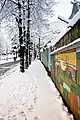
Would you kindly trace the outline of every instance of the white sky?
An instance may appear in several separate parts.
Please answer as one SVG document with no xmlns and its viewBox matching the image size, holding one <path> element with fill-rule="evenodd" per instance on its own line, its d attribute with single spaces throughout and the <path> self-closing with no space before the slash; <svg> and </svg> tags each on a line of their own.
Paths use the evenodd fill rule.
<svg viewBox="0 0 80 120">
<path fill-rule="evenodd" d="M 55 15 L 56 15 L 56 19 L 59 14 L 61 16 L 66 18 L 69 18 L 70 15 L 72 10 L 72 4 L 70 3 L 71 0 L 56 0 L 56 1 L 59 1 L 59 3 L 57 5 L 55 9 Z M 72 1 L 73 1 L 73 0 Z"/>
</svg>

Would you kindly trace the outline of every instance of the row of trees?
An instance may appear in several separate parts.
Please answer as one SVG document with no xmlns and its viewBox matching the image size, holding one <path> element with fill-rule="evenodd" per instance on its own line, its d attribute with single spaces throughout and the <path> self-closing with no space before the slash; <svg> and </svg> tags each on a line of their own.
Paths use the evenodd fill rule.
<svg viewBox="0 0 80 120">
<path fill-rule="evenodd" d="M 48 29 L 49 23 L 48 24 L 48 19 L 54 15 L 53 12 L 53 6 L 57 3 L 53 0 L 1 0 L 0 3 L 0 22 L 4 24 L 4 21 L 6 21 L 6 26 L 8 29 L 10 28 L 11 35 L 14 37 L 12 33 L 17 34 L 17 35 L 19 39 L 19 45 L 20 49 L 19 47 L 20 59 L 20 68 L 21 72 L 24 72 L 24 53 L 26 56 L 26 67 L 27 69 L 30 63 L 31 65 L 31 55 L 30 51 L 31 45 L 31 37 L 32 35 L 35 43 L 36 41 L 36 39 L 40 38 L 42 33 L 43 33 L 43 30 Z M 11 32 L 12 31 L 14 32 Z"/>
</svg>

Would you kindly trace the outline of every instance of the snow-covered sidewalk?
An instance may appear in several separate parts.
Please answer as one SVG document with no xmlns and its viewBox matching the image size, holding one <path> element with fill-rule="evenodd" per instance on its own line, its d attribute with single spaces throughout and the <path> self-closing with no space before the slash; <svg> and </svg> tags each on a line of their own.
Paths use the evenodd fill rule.
<svg viewBox="0 0 80 120">
<path fill-rule="evenodd" d="M 40 120 L 68 120 L 72 119 L 72 115 L 69 114 L 66 108 L 63 104 L 62 100 L 57 90 L 51 80 L 47 75 L 47 73 L 45 70 L 45 69 L 39 60 L 35 60 L 26 71 L 25 73 L 20 73 L 19 70 L 19 65 L 11 70 L 9 75 L 0 80 L 0 119 L 3 120 Z"/>
</svg>

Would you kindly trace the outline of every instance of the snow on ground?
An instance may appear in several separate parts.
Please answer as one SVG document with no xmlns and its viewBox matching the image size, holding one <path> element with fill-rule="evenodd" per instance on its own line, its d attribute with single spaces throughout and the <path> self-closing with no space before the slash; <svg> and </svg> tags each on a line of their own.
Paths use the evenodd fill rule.
<svg viewBox="0 0 80 120">
<path fill-rule="evenodd" d="M 0 80 L 0 119 L 3 120 L 40 120 L 70 120 L 72 119 L 72 115 L 69 114 L 66 107 L 64 106 L 61 98 L 58 91 L 57 90 L 51 80 L 47 75 L 47 73 L 39 60 L 35 60 L 29 67 L 26 71 L 25 73 L 20 73 L 19 69 L 19 65 L 12 69 L 9 75 Z"/>
<path fill-rule="evenodd" d="M 11 59 L 5 60 L 5 59 L 0 61 L 0 64 L 8 63 L 9 62 L 13 62 L 14 60 L 12 57 Z"/>
<path fill-rule="evenodd" d="M 10 62 L 14 62 L 14 61 L 13 57 L 11 57 L 7 59 L 2 59 L 0 60 L 0 64 L 2 64 Z M 15 60 L 19 60 L 20 58 L 19 57 Z"/>
</svg>

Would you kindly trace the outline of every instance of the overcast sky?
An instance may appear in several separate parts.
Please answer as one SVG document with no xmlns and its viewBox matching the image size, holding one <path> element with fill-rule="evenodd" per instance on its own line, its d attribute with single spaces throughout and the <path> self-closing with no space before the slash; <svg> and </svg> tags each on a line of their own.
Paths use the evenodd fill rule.
<svg viewBox="0 0 80 120">
<path fill-rule="evenodd" d="M 69 18 L 70 15 L 72 10 L 72 4 L 70 2 L 71 0 L 57 0 L 55 1 L 59 1 L 59 2 L 55 8 L 55 11 L 56 19 L 58 15 L 63 16 L 61 17 Z M 72 0 L 73 1 L 75 0 Z"/>
</svg>

